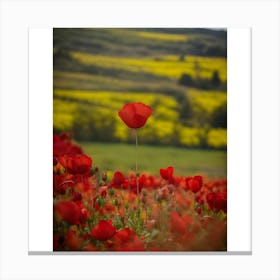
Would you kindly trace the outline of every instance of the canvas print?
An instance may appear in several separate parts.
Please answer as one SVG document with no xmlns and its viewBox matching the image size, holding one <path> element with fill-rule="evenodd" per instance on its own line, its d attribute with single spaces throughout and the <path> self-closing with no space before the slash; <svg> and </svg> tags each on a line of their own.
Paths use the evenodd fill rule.
<svg viewBox="0 0 280 280">
<path fill-rule="evenodd" d="M 54 28 L 53 33 L 53 251 L 133 252 L 162 252 L 227 251 L 227 33 L 226 29 L 192 28 Z"/>
</svg>

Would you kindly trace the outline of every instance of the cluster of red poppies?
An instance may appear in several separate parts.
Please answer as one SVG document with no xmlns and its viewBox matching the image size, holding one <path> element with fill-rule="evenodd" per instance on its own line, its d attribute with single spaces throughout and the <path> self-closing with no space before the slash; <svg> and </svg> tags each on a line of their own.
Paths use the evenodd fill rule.
<svg viewBox="0 0 280 280">
<path fill-rule="evenodd" d="M 158 176 L 144 173 L 136 176 L 134 172 L 127 175 L 117 170 L 111 178 L 107 178 L 107 174 L 94 167 L 91 158 L 84 154 L 81 148 L 72 142 L 71 135 L 66 133 L 59 135 L 54 135 L 53 151 L 54 155 L 53 168 L 54 221 L 53 230 L 53 250 L 58 251 L 156 251 L 209 251 L 226 250 L 227 246 L 226 238 L 227 208 L 227 180 L 208 181 L 201 176 L 183 177 L 174 175 L 174 170 L 172 166 L 160 169 Z"/>
</svg>

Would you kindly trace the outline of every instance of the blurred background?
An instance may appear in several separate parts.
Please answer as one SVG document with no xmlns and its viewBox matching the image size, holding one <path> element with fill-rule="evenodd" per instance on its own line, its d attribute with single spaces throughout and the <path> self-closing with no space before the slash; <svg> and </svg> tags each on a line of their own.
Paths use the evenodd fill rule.
<svg viewBox="0 0 280 280">
<path fill-rule="evenodd" d="M 53 129 L 55 133 L 72 131 L 75 139 L 93 159 L 94 163 L 103 171 L 111 172 L 118 170 L 126 172 L 135 168 L 135 137 L 132 132 L 119 118 L 117 113 L 127 102 L 142 102 L 152 107 L 153 113 L 143 128 L 139 129 L 139 171 L 157 174 L 159 169 L 173 164 L 177 175 L 189 176 L 200 174 L 211 178 L 226 178 L 227 118 L 227 30 L 170 28 L 105 29 L 55 28 L 53 32 Z"/>
</svg>

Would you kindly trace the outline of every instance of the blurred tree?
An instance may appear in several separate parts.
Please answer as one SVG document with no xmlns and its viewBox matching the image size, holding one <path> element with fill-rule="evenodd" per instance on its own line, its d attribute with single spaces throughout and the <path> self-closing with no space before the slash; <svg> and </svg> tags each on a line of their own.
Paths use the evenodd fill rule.
<svg viewBox="0 0 280 280">
<path fill-rule="evenodd" d="M 226 102 L 222 104 L 213 111 L 211 119 L 211 126 L 217 128 L 227 128 L 227 104 Z"/>
<path fill-rule="evenodd" d="M 193 86 L 194 84 L 194 82 L 191 76 L 191 75 L 184 73 L 183 73 L 179 79 L 179 84 L 186 86 Z"/>
<path fill-rule="evenodd" d="M 115 118 L 112 118 L 110 110 L 84 104 L 80 104 L 78 109 L 74 120 L 73 127 L 73 132 L 77 140 L 88 141 L 102 141 L 111 142 L 115 140 L 115 134 L 116 122 Z"/>
<path fill-rule="evenodd" d="M 227 55 L 227 50 L 226 46 L 217 44 L 218 45 L 213 45 L 207 46 L 204 50 L 204 54 L 205 56 L 220 57 L 226 57 Z"/>
<path fill-rule="evenodd" d="M 179 106 L 179 116 L 183 123 L 186 123 L 186 120 L 190 119 L 192 115 L 192 109 L 189 97 L 187 93 L 185 95 L 181 95 L 177 97 L 178 102 Z"/>
<path fill-rule="evenodd" d="M 185 62 L 185 54 L 182 53 L 179 57 L 179 61 L 184 62 Z"/>
<path fill-rule="evenodd" d="M 92 135 L 90 127 L 90 123 L 87 115 L 84 110 L 80 107 L 76 114 L 76 116 L 74 119 L 74 121 L 72 130 L 73 134 L 75 137 L 75 139 L 85 141 L 92 141 Z"/>
<path fill-rule="evenodd" d="M 213 86 L 214 87 L 219 87 L 221 84 L 221 80 L 219 74 L 219 73 L 217 70 L 212 73 L 211 82 Z"/>
<path fill-rule="evenodd" d="M 200 147 L 203 148 L 207 148 L 208 146 L 208 134 L 210 130 L 210 126 L 206 124 L 207 125 L 204 125 L 202 130 L 200 132 Z"/>
</svg>

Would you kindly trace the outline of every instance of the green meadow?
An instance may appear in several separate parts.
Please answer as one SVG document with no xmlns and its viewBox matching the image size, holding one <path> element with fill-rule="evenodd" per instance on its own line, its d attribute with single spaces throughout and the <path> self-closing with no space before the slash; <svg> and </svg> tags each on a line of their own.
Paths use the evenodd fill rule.
<svg viewBox="0 0 280 280">
<path fill-rule="evenodd" d="M 138 150 L 139 154 L 139 159 L 138 168 L 140 173 L 145 172 L 159 175 L 159 169 L 164 168 L 171 165 L 174 166 L 174 174 L 180 176 L 193 176 L 199 174 L 203 175 L 210 179 L 226 178 L 227 174 L 226 163 L 226 152 L 222 151 L 191 149 L 171 147 L 164 147 L 140 145 Z M 80 142 L 85 152 L 93 158 L 94 165 L 99 167 L 100 172 L 107 172 L 109 177 L 111 177 L 114 171 L 120 171 L 126 174 L 130 171 L 135 171 L 135 145 L 131 145 L 115 143 L 96 143 Z"/>
</svg>

